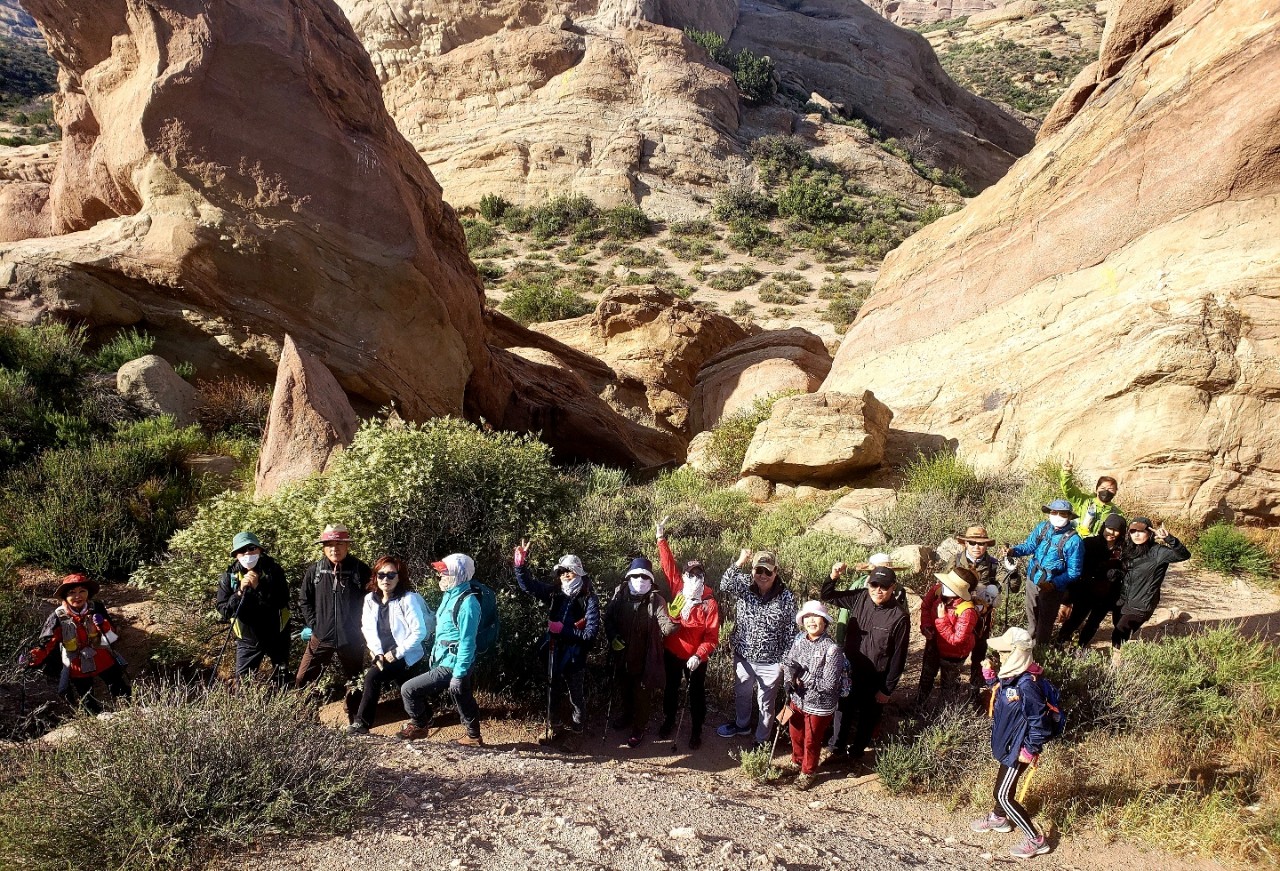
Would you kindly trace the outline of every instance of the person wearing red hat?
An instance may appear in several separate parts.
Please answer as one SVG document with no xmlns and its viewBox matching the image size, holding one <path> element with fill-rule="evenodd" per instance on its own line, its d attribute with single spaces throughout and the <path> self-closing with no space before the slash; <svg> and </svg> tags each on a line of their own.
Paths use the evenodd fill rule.
<svg viewBox="0 0 1280 871">
<path fill-rule="evenodd" d="M 361 676 L 365 648 L 361 625 L 364 599 L 372 577 L 371 567 L 349 553 L 352 539 L 346 525 L 337 524 L 325 526 L 317 542 L 323 548 L 323 556 L 305 569 L 298 606 L 305 625 L 301 635 L 306 645 L 295 680 L 295 688 L 300 688 L 315 681 L 329 662 L 338 659 L 345 682 Z M 348 696 L 349 720 L 353 723 L 358 694 Z"/>
<path fill-rule="evenodd" d="M 39 668 L 56 649 L 61 649 L 62 668 L 58 692 L 73 708 L 79 703 L 88 713 L 95 714 L 102 712 L 102 706 L 92 693 L 93 679 L 98 676 L 106 684 L 114 699 L 132 696 L 122 657 L 116 654 L 112 646 L 118 637 L 102 603 L 93 599 L 99 591 L 99 585 L 82 574 L 72 574 L 63 578 L 54 595 L 62 602 L 47 619 L 40 633 L 37 646 L 20 658 L 20 665 L 31 668 Z"/>
</svg>

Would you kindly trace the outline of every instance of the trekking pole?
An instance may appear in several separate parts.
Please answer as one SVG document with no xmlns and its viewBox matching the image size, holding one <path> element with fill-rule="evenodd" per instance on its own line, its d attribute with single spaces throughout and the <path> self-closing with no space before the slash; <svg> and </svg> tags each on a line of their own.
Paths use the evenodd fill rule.
<svg viewBox="0 0 1280 871">
<path fill-rule="evenodd" d="M 552 732 L 551 722 L 552 716 L 553 696 L 555 640 L 550 638 L 548 648 L 548 676 L 547 701 L 544 739 L 548 744 L 551 740 Z"/>
<path fill-rule="evenodd" d="M 678 750 L 678 741 L 683 722 L 685 710 L 688 705 L 688 700 L 691 682 L 691 673 L 686 666 L 683 670 L 685 683 L 682 703 L 680 707 L 676 730 L 674 734 L 672 746 L 670 752 L 675 754 Z"/>
</svg>

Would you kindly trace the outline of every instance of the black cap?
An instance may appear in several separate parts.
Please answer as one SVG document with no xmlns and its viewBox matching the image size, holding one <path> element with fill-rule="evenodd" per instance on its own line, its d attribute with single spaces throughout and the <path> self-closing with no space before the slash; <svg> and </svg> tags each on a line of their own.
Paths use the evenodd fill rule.
<svg viewBox="0 0 1280 871">
<path fill-rule="evenodd" d="M 1102 529 L 1110 529 L 1123 532 L 1128 528 L 1128 521 L 1121 515 L 1113 513 L 1107 516 L 1102 525 Z"/>
<path fill-rule="evenodd" d="M 867 582 L 868 586 L 893 586 L 896 582 L 896 574 L 892 568 L 886 567 L 877 567 L 871 571 Z"/>
</svg>

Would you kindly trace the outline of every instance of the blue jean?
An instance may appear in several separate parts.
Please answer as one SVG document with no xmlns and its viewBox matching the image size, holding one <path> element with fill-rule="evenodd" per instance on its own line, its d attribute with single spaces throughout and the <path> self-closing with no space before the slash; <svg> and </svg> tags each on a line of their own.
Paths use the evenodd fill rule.
<svg viewBox="0 0 1280 871">
<path fill-rule="evenodd" d="M 439 666 L 405 682 L 401 687 L 401 694 L 406 712 L 414 725 L 421 727 L 427 726 L 432 718 L 431 697 L 446 691 L 453 677 L 452 669 Z M 451 694 L 461 721 L 470 737 L 480 737 L 479 709 L 472 693 L 471 675 L 462 676 L 460 691 Z"/>
</svg>

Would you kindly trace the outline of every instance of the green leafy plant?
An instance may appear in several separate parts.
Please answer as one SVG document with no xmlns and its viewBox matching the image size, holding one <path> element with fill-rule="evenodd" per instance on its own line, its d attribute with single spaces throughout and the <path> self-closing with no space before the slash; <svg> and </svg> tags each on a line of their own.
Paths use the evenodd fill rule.
<svg viewBox="0 0 1280 871">
<path fill-rule="evenodd" d="M 773 765 L 769 746 L 762 746 L 758 748 L 746 748 L 729 752 L 730 757 L 738 761 L 743 776 L 757 783 L 769 783 L 781 776 L 783 770 Z"/>
<path fill-rule="evenodd" d="M 527 279 L 511 283 L 508 294 L 499 305 L 500 309 L 522 324 L 560 320 L 581 316 L 594 310 L 595 306 L 577 291 L 568 287 L 559 287 L 547 280 Z"/>
<path fill-rule="evenodd" d="M 1211 570 L 1227 574 L 1243 573 L 1261 578 L 1273 577 L 1274 565 L 1267 549 L 1249 537 L 1244 531 L 1225 522 L 1218 522 L 1201 531 L 1193 543 L 1194 553 L 1200 563 Z"/>
<path fill-rule="evenodd" d="M 106 373 L 115 372 L 124 364 L 152 353 L 155 345 L 155 338 L 147 333 L 130 328 L 119 333 L 95 352 L 88 360 L 88 367 L 95 371 Z"/>
<path fill-rule="evenodd" d="M 484 194 L 479 201 L 479 210 L 482 217 L 491 224 L 496 224 L 502 221 L 507 212 L 512 207 L 512 203 L 500 195 L 490 194 Z"/>
<path fill-rule="evenodd" d="M 743 186 L 731 186 L 721 191 L 716 197 L 713 204 L 713 214 L 719 220 L 732 224 L 738 221 L 748 220 L 759 221 L 767 220 L 775 212 L 775 204 L 767 197 Z"/>
</svg>

